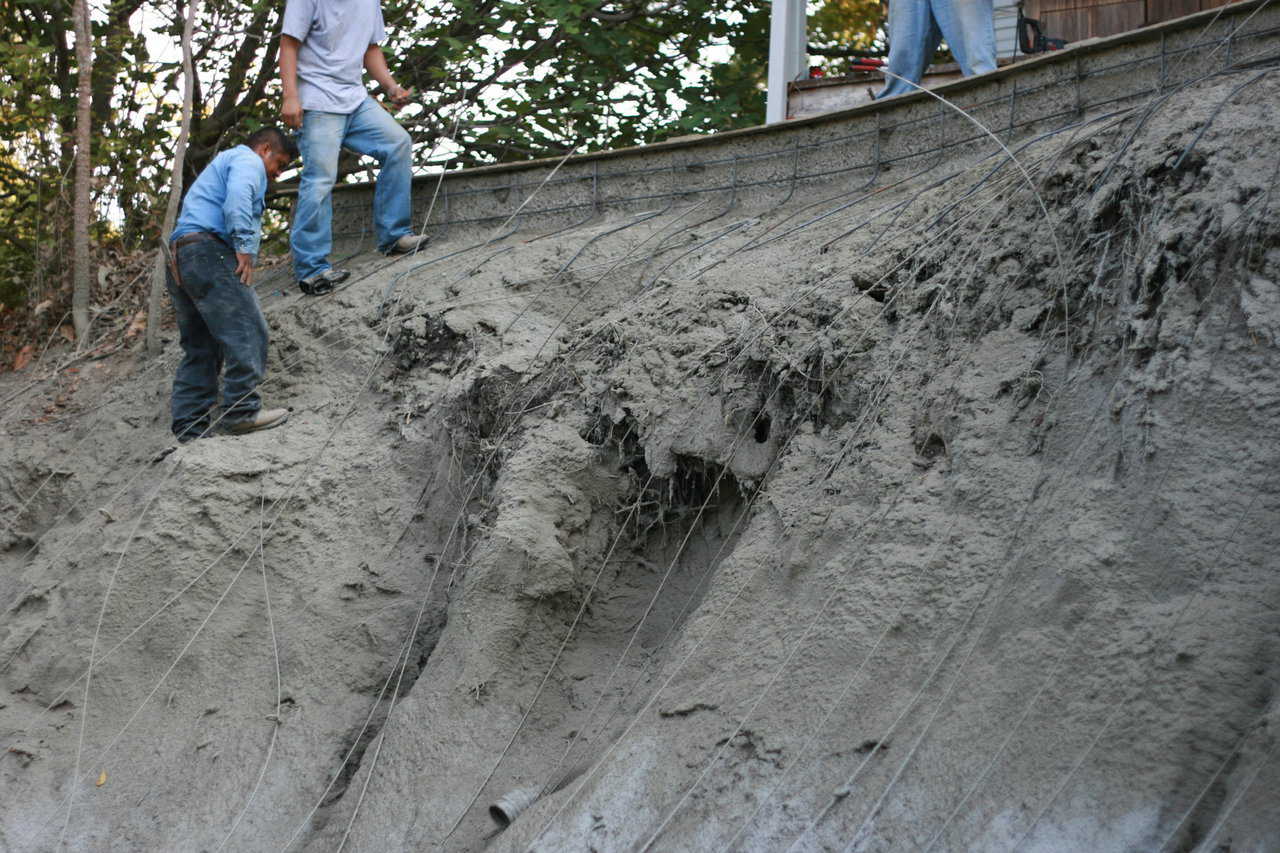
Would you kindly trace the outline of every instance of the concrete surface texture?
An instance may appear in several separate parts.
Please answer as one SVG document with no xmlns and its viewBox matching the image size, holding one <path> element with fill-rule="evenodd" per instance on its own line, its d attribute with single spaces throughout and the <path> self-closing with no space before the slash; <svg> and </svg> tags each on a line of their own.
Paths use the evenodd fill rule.
<svg viewBox="0 0 1280 853">
<path fill-rule="evenodd" d="M 418 257 L 355 256 L 350 286 L 315 300 L 262 285 L 273 337 L 266 400 L 295 410 L 283 429 L 174 447 L 166 435 L 166 395 L 175 354 L 85 367 L 71 413 L 41 418 L 46 393 L 5 377 L 0 449 L 0 737 L 0 848 L 7 850 L 1276 850 L 1280 845 L 1277 677 L 1280 624 L 1278 433 L 1280 426 L 1280 145 L 1274 131 L 1280 76 L 1262 65 L 1221 73 L 1150 100 L 1069 117 L 996 144 L 879 171 L 655 200 L 648 209 L 602 210 L 584 219 L 453 225 Z M 515 804 L 505 827 L 489 810 L 502 797 Z"/>
</svg>

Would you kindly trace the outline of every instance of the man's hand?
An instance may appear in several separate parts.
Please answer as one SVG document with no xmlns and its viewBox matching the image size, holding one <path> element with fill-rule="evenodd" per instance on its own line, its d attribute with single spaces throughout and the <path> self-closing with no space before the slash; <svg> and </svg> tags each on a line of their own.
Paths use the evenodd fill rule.
<svg viewBox="0 0 1280 853">
<path fill-rule="evenodd" d="M 284 122 L 289 128 L 298 129 L 302 126 L 303 113 L 299 98 L 296 96 L 285 96 L 283 100 L 281 115 Z"/>
<path fill-rule="evenodd" d="M 247 286 L 251 285 L 254 273 L 254 255 L 247 254 L 236 252 L 237 263 L 235 272 L 243 284 Z"/>
<path fill-rule="evenodd" d="M 403 106 L 411 101 L 414 96 L 414 90 L 412 88 L 406 89 L 398 84 L 391 87 L 390 91 L 388 92 L 389 98 L 393 104 L 398 107 Z"/>
</svg>

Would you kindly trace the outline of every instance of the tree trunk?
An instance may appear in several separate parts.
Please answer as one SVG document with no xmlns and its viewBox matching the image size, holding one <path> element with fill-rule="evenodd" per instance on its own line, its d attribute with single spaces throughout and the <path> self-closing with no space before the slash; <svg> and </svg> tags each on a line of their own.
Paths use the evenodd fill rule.
<svg viewBox="0 0 1280 853">
<path fill-rule="evenodd" d="M 78 95 L 75 134 L 75 172 L 73 206 L 73 282 L 72 315 L 78 346 L 86 346 L 89 327 L 89 306 L 92 276 L 89 248 L 91 157 L 90 145 L 92 56 L 91 31 L 87 0 L 76 0 L 73 10 L 75 31 L 78 80 Z"/>
<path fill-rule="evenodd" d="M 157 254 L 149 297 L 146 333 L 146 350 L 152 354 L 160 351 L 159 331 L 165 285 L 166 256 L 163 245 L 174 228 L 182 194 L 184 164 L 191 123 L 194 83 L 194 71 L 191 44 L 197 0 L 188 0 L 181 45 L 183 61 L 183 104 L 180 131 L 176 145 L 169 197 L 160 237 L 162 246 Z"/>
</svg>

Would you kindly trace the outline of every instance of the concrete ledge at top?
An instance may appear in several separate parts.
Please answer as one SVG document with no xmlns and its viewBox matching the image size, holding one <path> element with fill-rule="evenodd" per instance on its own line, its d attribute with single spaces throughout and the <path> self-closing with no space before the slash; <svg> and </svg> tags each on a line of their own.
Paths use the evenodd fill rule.
<svg viewBox="0 0 1280 853">
<path fill-rule="evenodd" d="M 926 93 L 919 92 L 842 110 L 778 123 L 607 151 L 470 168 L 415 178 L 415 222 L 432 209 L 428 227 L 446 227 L 451 223 L 501 222 L 537 194 L 520 216 L 568 223 L 606 207 L 660 207 L 670 199 L 720 192 L 734 197 L 770 186 L 793 191 L 796 183 L 834 174 L 861 174 L 873 179 L 885 164 L 906 164 L 951 145 L 971 144 L 981 134 L 973 124 Z M 930 91 L 962 106 L 996 133 L 1028 131 L 1040 123 L 1100 108 L 1103 104 L 1131 99 L 1226 68 L 1277 58 L 1276 45 L 1280 45 L 1280 0 L 1247 0 L 1110 37 L 1091 39 L 978 76 L 945 84 Z M 367 236 L 372 184 L 362 183 L 335 187 L 335 236 L 351 240 Z M 1238 43 L 1228 50 L 1222 42 L 1230 33 Z"/>
</svg>

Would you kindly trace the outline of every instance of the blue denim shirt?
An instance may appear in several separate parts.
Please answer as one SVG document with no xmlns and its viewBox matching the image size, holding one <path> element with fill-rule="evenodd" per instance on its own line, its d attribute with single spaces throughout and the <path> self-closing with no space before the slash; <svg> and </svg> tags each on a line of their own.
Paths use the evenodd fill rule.
<svg viewBox="0 0 1280 853">
<path fill-rule="evenodd" d="M 192 232 L 205 231 L 217 234 L 233 246 L 236 252 L 257 256 L 260 241 L 261 219 L 268 180 L 264 164 L 260 156 L 244 144 L 218 154 L 201 173 L 188 191 L 170 241 Z"/>
</svg>

